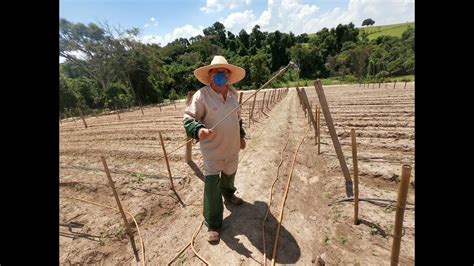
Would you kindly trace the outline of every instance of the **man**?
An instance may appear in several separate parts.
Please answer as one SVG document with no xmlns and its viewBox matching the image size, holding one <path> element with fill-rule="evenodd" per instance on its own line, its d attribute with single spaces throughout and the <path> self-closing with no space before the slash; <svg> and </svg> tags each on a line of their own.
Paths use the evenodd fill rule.
<svg viewBox="0 0 474 266">
<path fill-rule="evenodd" d="M 234 180 L 238 165 L 238 155 L 240 150 L 246 147 L 245 134 L 240 117 L 240 109 L 237 91 L 231 85 L 245 78 L 245 69 L 229 64 L 223 56 L 215 56 L 210 65 L 199 68 L 194 71 L 195 77 L 205 85 L 195 93 L 185 109 L 183 122 L 187 135 L 199 141 L 204 163 L 205 186 L 204 191 L 204 204 L 203 213 L 208 230 L 208 242 L 218 242 L 220 238 L 219 231 L 222 225 L 223 215 L 223 207 L 222 196 L 228 204 L 239 205 L 243 203 L 242 199 L 234 195 L 235 191 Z M 213 128 L 222 119 L 223 121 Z M 232 114 L 225 118 L 230 113 Z"/>
</svg>

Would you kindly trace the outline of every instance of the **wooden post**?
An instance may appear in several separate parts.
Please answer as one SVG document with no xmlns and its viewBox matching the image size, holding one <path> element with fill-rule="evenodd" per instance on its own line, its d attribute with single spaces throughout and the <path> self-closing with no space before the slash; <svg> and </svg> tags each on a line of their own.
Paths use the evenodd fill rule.
<svg viewBox="0 0 474 266">
<path fill-rule="evenodd" d="M 385 88 L 389 87 L 388 86 L 388 82 L 384 84 L 386 85 Z"/>
<path fill-rule="evenodd" d="M 309 103 L 307 95 L 305 91 L 305 88 L 302 88 L 301 90 L 304 98 L 305 103 L 307 107 L 310 120 L 310 125 L 312 124 L 314 129 L 315 137 L 315 146 L 317 143 L 317 127 L 315 119 L 311 110 L 311 107 Z"/>
<path fill-rule="evenodd" d="M 394 87 L 395 89 L 396 83 L 397 81 L 395 80 L 393 89 Z"/>
<path fill-rule="evenodd" d="M 120 113 L 118 109 L 118 107 L 116 103 L 115 107 L 119 120 L 121 120 Z"/>
<path fill-rule="evenodd" d="M 88 126 L 83 116 L 83 113 L 81 108 L 79 106 L 78 108 L 80 112 L 80 116 L 84 124 L 85 128 L 88 128 Z"/>
<path fill-rule="evenodd" d="M 405 81 L 404 88 L 405 89 L 406 89 L 407 81 Z"/>
<path fill-rule="evenodd" d="M 239 99 L 239 104 L 243 103 L 242 102 L 243 92 L 240 92 Z"/>
<path fill-rule="evenodd" d="M 186 140 L 187 142 L 186 146 L 186 150 L 185 159 L 186 163 L 188 163 L 192 161 L 192 144 L 193 144 L 190 137 L 187 137 Z"/>
<path fill-rule="evenodd" d="M 162 111 L 161 106 L 161 104 L 158 104 L 160 111 L 161 112 Z"/>
<path fill-rule="evenodd" d="M 320 153 L 320 126 L 321 128 L 320 119 L 320 108 L 318 105 L 317 110 L 317 123 L 318 127 L 317 128 L 318 148 L 318 156 Z"/>
<path fill-rule="evenodd" d="M 381 82 L 379 82 L 379 87 L 377 88 L 380 88 L 381 84 Z"/>
<path fill-rule="evenodd" d="M 357 145 L 356 138 L 355 129 L 351 129 L 352 150 L 353 163 L 353 167 L 354 187 L 354 224 L 357 225 L 359 224 L 358 214 L 359 206 L 359 199 L 358 178 L 358 170 L 357 149 Z"/>
<path fill-rule="evenodd" d="M 349 197 L 353 196 L 353 186 L 349 171 L 342 151 L 336 131 L 333 123 L 327 102 L 325 96 L 324 91 L 321 85 L 321 81 L 319 79 L 314 82 L 315 87 L 325 118 L 326 124 L 329 130 L 333 143 L 336 152 L 343 174 L 346 181 L 346 195 Z"/>
<path fill-rule="evenodd" d="M 267 107 L 267 108 L 271 109 L 272 107 L 272 103 L 271 105 L 272 101 L 272 90 L 269 90 L 268 92 Z"/>
<path fill-rule="evenodd" d="M 255 92 L 254 97 L 251 110 L 250 116 L 250 120 L 253 119 L 253 115 L 255 104 L 257 93 L 256 94 Z"/>
<path fill-rule="evenodd" d="M 187 143 L 186 142 L 185 159 L 186 163 L 188 163 L 192 161 L 192 141 L 190 141 L 191 138 L 187 136 L 186 139 Z M 194 93 L 196 93 L 193 91 L 189 91 L 187 95 L 186 101 L 186 105 L 190 104 L 190 102 Z M 186 132 L 184 133 L 187 135 Z"/>
<path fill-rule="evenodd" d="M 251 117 L 250 108 L 248 108 L 249 113 L 248 111 L 249 115 L 248 118 L 249 116 L 248 128 L 250 128 L 251 124 Z"/>
<path fill-rule="evenodd" d="M 125 225 L 126 231 L 128 235 L 132 238 L 133 238 L 132 232 L 124 211 L 123 210 L 120 200 L 113 181 L 110 175 L 109 169 L 108 169 L 106 161 L 104 156 L 101 156 L 101 160 L 104 167 L 109 184 L 111 186 L 113 193 L 114 196 L 120 212 Z"/>
<path fill-rule="evenodd" d="M 305 118 L 306 116 L 306 108 L 305 108 L 303 99 L 301 93 L 301 91 L 297 86 L 296 90 L 299 98 L 300 104 L 305 114 Z"/>
<path fill-rule="evenodd" d="M 391 265 L 398 265 L 399 257 L 400 246 L 401 242 L 403 225 L 403 219 L 406 202 L 411 172 L 411 165 L 403 165 L 402 168 L 401 180 L 398 193 L 396 214 L 395 219 L 395 225 L 394 232 L 392 249 L 391 258 Z"/>
<path fill-rule="evenodd" d="M 268 91 L 268 96 L 269 96 L 266 102 L 267 102 L 267 105 L 266 103 L 265 108 L 267 108 L 268 111 L 269 109 L 268 108 L 268 102 L 270 102 L 270 91 Z"/>
<path fill-rule="evenodd" d="M 261 108 L 261 112 L 265 111 L 264 110 L 265 103 L 265 99 L 266 91 L 264 91 L 263 100 Z"/>
<path fill-rule="evenodd" d="M 171 169 L 170 171 L 169 163 L 165 147 L 164 142 L 163 140 L 161 131 L 159 131 L 159 135 L 165 159 L 167 168 L 169 175 L 170 182 L 171 186 L 171 188 L 176 194 L 176 190 L 175 190 L 172 178 Z"/>
<path fill-rule="evenodd" d="M 143 116 L 144 114 L 144 112 L 142 107 L 140 103 L 140 109 Z"/>
</svg>

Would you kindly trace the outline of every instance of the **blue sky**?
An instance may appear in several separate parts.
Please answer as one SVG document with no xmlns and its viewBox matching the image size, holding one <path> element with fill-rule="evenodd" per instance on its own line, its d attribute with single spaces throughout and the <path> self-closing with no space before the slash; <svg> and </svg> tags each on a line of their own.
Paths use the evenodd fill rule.
<svg viewBox="0 0 474 266">
<path fill-rule="evenodd" d="M 414 0 L 278 0 L 135 0 L 60 0 L 60 17 L 70 21 L 86 23 L 107 21 L 112 25 L 119 25 L 126 29 L 135 27 L 140 29 L 140 41 L 147 43 L 157 43 L 163 45 L 179 37 L 189 38 L 202 33 L 202 29 L 211 25 L 218 20 L 225 25 L 226 29 L 236 34 L 242 29 L 249 31 L 258 23 L 263 31 L 272 31 L 279 30 L 283 32 L 291 31 L 296 34 L 316 32 L 324 27 L 334 27 L 338 24 L 352 22 L 358 27 L 365 18 L 373 18 L 377 25 L 414 21 Z"/>
</svg>

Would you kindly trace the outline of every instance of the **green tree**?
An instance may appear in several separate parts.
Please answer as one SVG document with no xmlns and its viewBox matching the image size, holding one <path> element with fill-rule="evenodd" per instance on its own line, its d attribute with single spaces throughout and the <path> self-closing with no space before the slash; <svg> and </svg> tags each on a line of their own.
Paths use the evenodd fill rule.
<svg viewBox="0 0 474 266">
<path fill-rule="evenodd" d="M 263 50 L 258 50 L 258 51 L 255 55 L 250 58 L 251 63 L 250 72 L 247 74 L 250 74 L 250 78 L 253 86 L 255 87 L 259 87 L 265 83 L 270 77 L 270 70 L 267 64 L 267 57 Z"/>
<path fill-rule="evenodd" d="M 239 32 L 238 38 L 239 46 L 242 47 L 243 47 L 248 50 L 250 47 L 250 37 L 248 33 L 243 29 Z"/>
<path fill-rule="evenodd" d="M 114 37 L 111 32 L 108 32 L 92 22 L 87 26 L 82 23 L 72 23 L 65 19 L 60 19 L 59 28 L 59 33 L 60 55 L 82 67 L 89 77 L 95 79 L 100 85 L 102 90 L 105 91 L 111 82 L 117 78 L 114 74 L 113 58 L 114 54 L 110 51 L 114 46 Z"/>
<path fill-rule="evenodd" d="M 213 25 L 203 30 L 204 36 L 208 37 L 211 39 L 212 43 L 220 46 L 224 48 L 227 48 L 226 43 L 226 33 L 225 26 L 221 23 L 216 21 Z"/>
<path fill-rule="evenodd" d="M 271 62 L 270 64 L 271 68 L 272 73 L 277 70 L 282 66 L 288 65 L 289 60 L 289 55 L 287 51 L 287 48 L 291 47 L 291 42 L 288 34 L 283 34 L 277 30 L 277 31 L 273 32 L 268 35 L 268 41 L 270 48 L 271 58 Z"/>
<path fill-rule="evenodd" d="M 250 46 L 255 46 L 256 49 L 258 49 L 262 48 L 262 43 L 265 39 L 265 35 L 260 31 L 260 27 L 259 25 L 255 25 L 250 35 Z"/>
<path fill-rule="evenodd" d="M 367 18 L 369 19 L 365 19 L 362 23 L 362 26 L 370 26 L 374 24 L 376 22 L 370 18 Z"/>
</svg>

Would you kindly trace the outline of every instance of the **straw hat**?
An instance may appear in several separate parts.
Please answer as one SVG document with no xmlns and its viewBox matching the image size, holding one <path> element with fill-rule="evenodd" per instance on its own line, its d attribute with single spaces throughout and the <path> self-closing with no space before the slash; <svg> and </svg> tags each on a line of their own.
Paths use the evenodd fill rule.
<svg viewBox="0 0 474 266">
<path fill-rule="evenodd" d="M 211 83 L 211 78 L 209 75 L 209 70 L 217 68 L 224 68 L 230 71 L 230 75 L 228 80 L 228 84 L 233 84 L 241 80 L 245 77 L 245 70 L 242 68 L 228 63 L 226 59 L 222 56 L 216 55 L 211 62 L 211 64 L 206 66 L 201 67 L 195 70 L 194 73 L 195 77 L 203 84 L 208 85 Z"/>
</svg>

